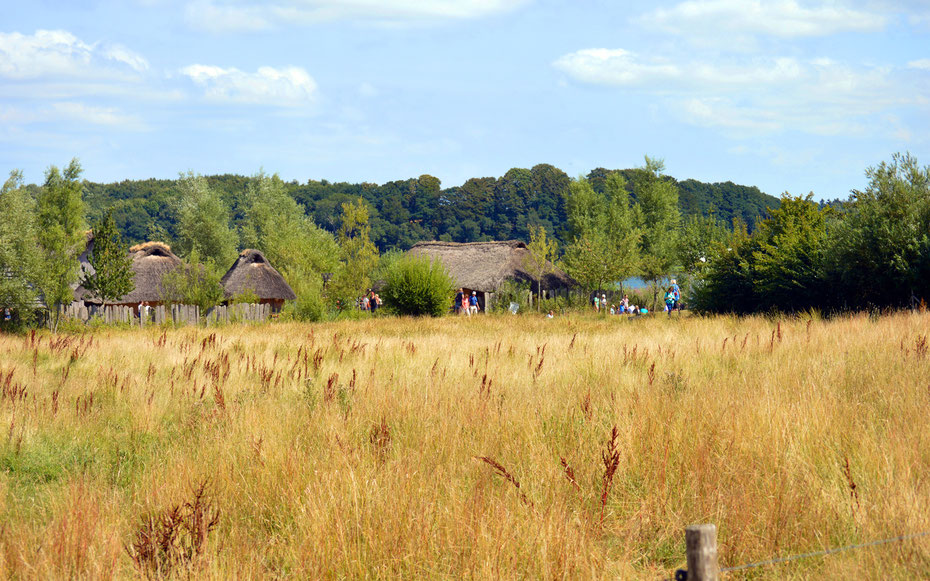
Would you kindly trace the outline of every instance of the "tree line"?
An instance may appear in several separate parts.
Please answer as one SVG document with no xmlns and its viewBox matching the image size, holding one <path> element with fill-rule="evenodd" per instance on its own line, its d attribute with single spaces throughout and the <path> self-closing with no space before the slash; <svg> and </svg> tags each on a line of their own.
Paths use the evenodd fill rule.
<svg viewBox="0 0 930 581">
<path fill-rule="evenodd" d="M 73 285 L 80 282 L 106 300 L 128 293 L 126 244 L 142 239 L 168 241 L 189 266 L 168 283 L 173 293 L 206 308 L 224 299 L 216 284 L 242 248 L 260 248 L 293 288 L 299 299 L 288 308 L 296 318 L 318 320 L 352 304 L 375 281 L 397 272 L 400 251 L 422 239 L 465 241 L 517 238 L 527 240 L 534 253 L 560 265 L 579 282 L 586 295 L 638 276 L 650 282 L 655 306 L 660 287 L 676 275 L 693 309 L 709 312 L 799 311 L 812 308 L 835 310 L 904 305 L 925 297 L 930 266 L 928 171 L 907 154 L 896 154 L 890 162 L 868 169 L 869 187 L 845 200 L 826 204 L 786 194 L 779 200 L 741 194 L 720 198 L 692 195 L 695 191 L 726 192 L 665 176 L 663 160 L 646 157 L 643 166 L 625 170 L 596 170 L 572 180 L 550 165 L 508 172 L 504 177 L 470 180 L 461 187 L 442 190 L 438 180 L 430 176 L 382 185 L 285 182 L 275 175 L 205 177 L 189 171 L 173 181 L 138 181 L 106 186 L 85 182 L 77 159 L 62 169 L 50 167 L 41 186 L 24 185 L 21 172 L 13 171 L 0 192 L 0 304 L 25 313 L 40 295 L 51 308 L 71 301 Z M 100 242 L 92 258 L 98 275 L 83 276 L 76 259 L 84 249 L 89 225 Z M 767 205 L 746 219 L 744 213 L 764 201 Z M 528 267 L 543 272 L 546 259 Z M 744 203 L 737 213 L 734 198 Z"/>
<path fill-rule="evenodd" d="M 708 248 L 708 259 L 699 271 L 692 301 L 697 308 L 710 312 L 752 313 L 769 311 L 794 312 L 814 309 L 826 312 L 923 307 L 930 296 L 930 166 L 920 166 L 916 158 L 908 153 L 896 153 L 891 160 L 866 169 L 867 185 L 863 190 L 853 190 L 849 198 L 843 202 L 815 203 L 810 195 L 802 197 L 783 196 L 780 207 L 772 210 L 751 235 L 744 229 L 737 229 Z"/>
<path fill-rule="evenodd" d="M 281 187 L 319 227 L 335 235 L 341 226 L 343 204 L 363 200 L 368 210 L 371 240 L 381 253 L 394 249 L 407 250 L 416 242 L 432 240 L 467 242 L 514 239 L 527 240 L 532 226 L 541 226 L 564 247 L 570 237 L 564 194 L 572 180 L 564 171 L 547 164 L 539 164 L 530 169 L 513 168 L 500 177 L 470 178 L 460 186 L 442 188 L 440 180 L 430 175 L 378 184 L 319 181 L 282 181 Z M 173 241 L 178 235 L 179 217 L 176 209 L 183 191 L 178 180 L 149 179 L 106 184 L 85 182 L 85 199 L 90 221 L 97 221 L 107 211 L 112 211 L 118 227 L 130 243 L 158 240 Z M 686 216 L 712 213 L 728 224 L 737 216 L 752 229 L 767 207 L 778 207 L 778 198 L 766 195 L 754 187 L 741 186 L 728 182 L 712 184 L 663 176 L 664 180 L 678 188 L 680 213 Z M 249 202 L 245 194 L 257 176 L 221 175 L 205 177 L 207 185 L 217 191 L 230 210 L 231 222 L 236 229 L 244 222 Z M 596 192 L 603 193 L 609 176 L 618 173 L 626 179 L 632 200 L 637 198 L 632 186 L 635 169 L 611 170 L 597 167 L 585 176 Z"/>
</svg>

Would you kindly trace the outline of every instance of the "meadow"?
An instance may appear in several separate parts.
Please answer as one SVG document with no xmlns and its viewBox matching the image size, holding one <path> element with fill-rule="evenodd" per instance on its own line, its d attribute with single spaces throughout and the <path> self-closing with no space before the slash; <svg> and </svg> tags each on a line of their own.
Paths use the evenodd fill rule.
<svg viewBox="0 0 930 581">
<path fill-rule="evenodd" d="M 287 323 L 184 328 L 100 329 L 84 333 L 0 335 L 0 576 L 30 579 L 65 578 L 526 579 L 661 579 L 685 564 L 683 527 L 698 523 L 716 523 L 722 567 L 930 530 L 930 394 L 929 313 L 879 316 L 768 318 L 694 317 L 623 320 L 578 314 L 548 320 L 534 315 L 428 319 L 385 318 L 317 324 Z M 782 579 L 930 577 L 930 537 L 733 573 L 723 578 Z"/>
</svg>

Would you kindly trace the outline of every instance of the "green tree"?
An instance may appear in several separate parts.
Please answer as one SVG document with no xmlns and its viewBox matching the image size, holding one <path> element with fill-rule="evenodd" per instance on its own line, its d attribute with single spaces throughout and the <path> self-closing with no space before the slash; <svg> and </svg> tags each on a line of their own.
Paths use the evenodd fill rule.
<svg viewBox="0 0 930 581">
<path fill-rule="evenodd" d="M 541 226 L 530 226 L 530 241 L 527 246 L 529 252 L 525 260 L 525 267 L 528 271 L 537 281 L 537 311 L 539 311 L 542 297 L 542 288 L 543 278 L 553 271 L 553 264 L 557 256 L 558 248 L 556 240 L 548 237 L 545 228 Z"/>
<path fill-rule="evenodd" d="M 571 183 L 566 194 L 566 208 L 570 242 L 566 250 L 563 262 L 569 274 L 579 282 L 586 293 L 623 281 L 638 272 L 640 260 L 638 246 L 642 232 L 638 225 L 638 208 L 632 207 L 622 176 L 612 175 L 606 181 L 607 187 L 603 193 L 598 193 L 586 178 L 578 178 Z"/>
<path fill-rule="evenodd" d="M 209 309 L 221 303 L 225 298 L 223 288 L 220 283 L 221 279 L 216 265 L 212 262 L 212 258 L 201 259 L 199 252 L 195 247 L 188 256 L 187 263 L 169 271 L 162 277 L 162 285 L 165 303 L 195 305 L 199 306 L 202 315 L 206 313 Z"/>
<path fill-rule="evenodd" d="M 329 291 L 331 297 L 340 301 L 345 305 L 349 304 L 364 293 L 371 284 L 370 276 L 378 262 L 378 250 L 370 240 L 369 211 L 363 200 L 359 198 L 357 202 L 344 203 L 342 207 L 342 221 L 337 235 L 337 239 L 341 252 L 341 265 L 330 282 Z"/>
<path fill-rule="evenodd" d="M 39 285 L 50 312 L 49 323 L 52 331 L 57 332 L 62 306 L 74 300 L 72 286 L 78 282 L 79 276 L 78 257 L 83 250 L 85 242 L 84 206 L 82 196 L 81 167 L 77 159 L 73 159 L 63 171 L 52 165 L 46 172 L 45 181 L 37 197 L 38 215 L 38 240 L 43 252 L 43 262 Z"/>
<path fill-rule="evenodd" d="M 431 260 L 427 257 L 404 255 L 388 262 L 384 268 L 385 284 L 382 294 L 386 307 L 398 314 L 412 316 L 441 316 L 447 312 L 455 291 L 453 281 L 440 260 Z"/>
<path fill-rule="evenodd" d="M 786 312 L 803 310 L 822 305 L 826 290 L 824 286 L 823 252 L 826 239 L 829 208 L 821 209 L 818 204 L 812 201 L 812 193 L 805 197 L 792 197 L 786 193 L 781 199 L 780 207 L 770 211 L 770 217 L 762 221 L 753 237 L 755 244 L 752 255 L 754 288 L 757 298 L 757 309 L 762 310 L 775 309 Z"/>
<path fill-rule="evenodd" d="M 94 270 L 93 274 L 88 274 L 83 283 L 84 287 L 93 292 L 103 301 L 103 306 L 112 301 L 133 291 L 135 287 L 132 266 L 132 258 L 129 254 L 128 247 L 124 242 L 120 233 L 116 227 L 112 212 L 108 211 L 104 216 L 102 220 L 93 230 L 93 247 L 89 257 L 89 261 Z"/>
<path fill-rule="evenodd" d="M 259 172 L 250 183 L 246 195 L 243 224 L 240 230 L 242 247 L 261 249 L 271 263 L 277 268 L 298 297 L 291 308 L 298 319 L 319 320 L 326 314 L 322 297 L 324 273 L 330 275 L 336 271 L 339 265 L 340 249 L 331 233 L 319 228 L 287 191 L 286 186 L 277 175 L 270 176 Z"/>
<path fill-rule="evenodd" d="M 0 238 L 0 309 L 9 308 L 15 315 L 19 323 L 27 324 L 31 321 L 37 293 L 35 283 L 39 279 L 42 265 L 40 249 L 37 242 L 35 203 L 23 186 L 23 177 L 20 171 L 14 169 L 0 190 Z"/>
<path fill-rule="evenodd" d="M 323 272 L 333 272 L 338 264 L 340 250 L 333 235 L 317 226 L 301 207 L 287 192 L 284 184 L 277 175 L 269 176 L 260 172 L 249 185 L 243 223 L 240 233 L 242 247 L 260 249 L 274 266 L 280 271 L 311 273 L 318 279 Z"/>
<path fill-rule="evenodd" d="M 186 258 L 196 251 L 199 257 L 213 264 L 218 269 L 228 269 L 236 259 L 237 236 L 234 230 L 230 228 L 230 208 L 216 189 L 212 188 L 203 176 L 190 172 L 181 175 L 178 181 L 177 228 L 178 242 L 177 247 L 180 255 Z"/>
<path fill-rule="evenodd" d="M 562 262 L 568 274 L 578 282 L 585 294 L 589 294 L 593 291 L 604 288 L 609 283 L 614 282 L 610 265 L 613 256 L 610 247 L 608 236 L 601 230 L 586 230 L 580 236 L 576 236 L 566 250 Z"/>
<path fill-rule="evenodd" d="M 643 223 L 641 268 L 643 278 L 651 282 L 653 289 L 653 310 L 657 307 L 659 283 L 675 272 L 678 244 L 677 240 L 680 215 L 678 204 L 678 188 L 674 181 L 662 174 L 665 168 L 664 161 L 646 156 L 645 165 L 635 171 L 634 190 L 642 216 Z"/>
<path fill-rule="evenodd" d="M 605 227 L 609 242 L 611 257 L 610 266 L 612 279 L 620 283 L 640 273 L 641 265 L 640 245 L 643 233 L 641 226 L 643 220 L 639 205 L 632 205 L 625 178 L 619 173 L 615 172 L 608 176 L 605 185 L 605 194 L 607 198 L 607 214 Z"/>
<path fill-rule="evenodd" d="M 791 312 L 822 307 L 828 298 L 824 274 L 824 252 L 832 208 L 821 208 L 811 197 L 793 197 L 785 193 L 778 208 L 770 211 L 770 216 L 758 224 L 757 229 L 750 238 L 741 232 L 734 234 L 724 248 L 718 248 L 704 272 L 704 285 L 697 294 L 697 309 L 719 312 L 748 313 L 773 310 Z"/>
<path fill-rule="evenodd" d="M 690 215 L 684 219 L 680 229 L 678 240 L 678 262 L 685 273 L 693 276 L 699 274 L 706 265 L 708 256 L 713 246 L 724 242 L 728 239 L 730 232 L 725 223 L 720 220 L 713 211 L 707 215 Z"/>
<path fill-rule="evenodd" d="M 851 199 L 845 206 L 845 212 L 832 234 L 828 257 L 828 267 L 840 295 L 837 299 L 840 308 L 861 308 L 871 306 L 905 306 L 913 296 L 930 300 L 930 166 L 921 167 L 913 155 L 896 153 L 888 163 L 884 162 L 865 171 L 870 182 L 864 190 L 854 190 Z"/>
</svg>

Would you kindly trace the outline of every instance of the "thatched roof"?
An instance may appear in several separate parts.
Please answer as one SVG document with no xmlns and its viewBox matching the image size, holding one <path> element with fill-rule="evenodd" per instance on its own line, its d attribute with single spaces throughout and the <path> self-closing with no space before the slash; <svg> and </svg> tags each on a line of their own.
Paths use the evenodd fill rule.
<svg viewBox="0 0 930 581">
<path fill-rule="evenodd" d="M 132 268 L 134 275 L 135 289 L 114 302 L 114 304 L 131 304 L 143 302 L 164 302 L 165 296 L 162 280 L 165 274 L 181 266 L 182 262 L 171 250 L 167 244 L 160 242 L 147 242 L 133 246 L 129 249 L 132 256 Z"/>
<path fill-rule="evenodd" d="M 523 242 L 513 240 L 496 242 L 455 243 L 434 241 L 417 243 L 408 252 L 414 255 L 422 255 L 440 259 L 458 286 L 482 292 L 494 292 L 507 280 L 532 283 L 535 289 L 536 279 L 529 271 L 526 261 L 531 254 Z M 560 269 L 553 267 L 550 262 L 551 272 L 543 277 L 543 290 L 551 290 L 572 287 L 578 284 Z"/>
<path fill-rule="evenodd" d="M 234 296 L 250 290 L 263 300 L 296 300 L 296 295 L 280 273 L 271 265 L 260 251 L 252 249 L 247 249 L 242 252 L 237 260 L 222 278 L 221 283 L 224 288 L 226 297 L 230 298 Z"/>
</svg>

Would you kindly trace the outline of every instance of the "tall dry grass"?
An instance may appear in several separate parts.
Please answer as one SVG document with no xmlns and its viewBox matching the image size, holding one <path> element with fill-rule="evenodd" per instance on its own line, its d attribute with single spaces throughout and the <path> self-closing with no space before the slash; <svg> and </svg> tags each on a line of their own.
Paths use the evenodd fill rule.
<svg viewBox="0 0 930 581">
<path fill-rule="evenodd" d="M 714 318 L 615 320 L 585 316 L 548 319 L 501 316 L 429 320 L 385 319 L 313 325 L 288 324 L 175 329 L 105 330 L 86 335 L 0 336 L 0 576 L 30 578 L 131 578 L 190 574 L 198 578 L 659 578 L 684 564 L 683 526 L 716 522 L 724 566 L 930 529 L 930 466 L 928 314 L 904 314 L 878 318 L 854 316 L 827 321 Z M 753 578 L 909 578 L 930 576 L 930 541 L 918 540 L 756 570 Z"/>
</svg>

